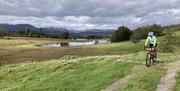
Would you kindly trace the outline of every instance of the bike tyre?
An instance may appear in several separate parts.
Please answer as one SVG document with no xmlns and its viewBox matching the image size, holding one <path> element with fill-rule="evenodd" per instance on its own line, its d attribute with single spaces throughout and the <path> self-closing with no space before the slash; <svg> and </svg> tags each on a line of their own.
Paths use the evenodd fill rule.
<svg viewBox="0 0 180 91">
<path fill-rule="evenodd" d="M 149 67 L 151 63 L 152 60 L 151 55 L 150 53 L 147 53 L 146 58 L 146 66 Z"/>
</svg>

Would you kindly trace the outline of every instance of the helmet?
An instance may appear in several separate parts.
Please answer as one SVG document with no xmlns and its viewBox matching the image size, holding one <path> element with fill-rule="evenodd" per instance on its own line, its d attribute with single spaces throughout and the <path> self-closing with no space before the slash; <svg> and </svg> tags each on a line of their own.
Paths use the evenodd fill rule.
<svg viewBox="0 0 180 91">
<path fill-rule="evenodd" d="M 148 34 L 149 36 L 153 36 L 154 34 L 154 32 L 149 32 Z"/>
</svg>

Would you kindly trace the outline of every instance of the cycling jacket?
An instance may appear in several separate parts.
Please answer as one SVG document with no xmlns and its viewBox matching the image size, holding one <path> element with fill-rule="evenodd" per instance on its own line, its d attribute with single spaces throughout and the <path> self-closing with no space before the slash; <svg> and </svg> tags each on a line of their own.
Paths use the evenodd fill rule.
<svg viewBox="0 0 180 91">
<path fill-rule="evenodd" d="M 147 46 L 149 44 L 153 44 L 155 46 L 157 42 L 157 38 L 154 36 L 152 37 L 148 36 L 145 42 L 145 46 Z"/>
</svg>

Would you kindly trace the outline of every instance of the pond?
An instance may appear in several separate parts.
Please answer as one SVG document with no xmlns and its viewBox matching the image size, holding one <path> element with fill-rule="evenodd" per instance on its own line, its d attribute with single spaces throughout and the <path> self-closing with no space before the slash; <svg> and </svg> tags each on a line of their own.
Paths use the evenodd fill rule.
<svg viewBox="0 0 180 91">
<path fill-rule="evenodd" d="M 110 43 L 110 41 L 106 40 L 90 40 L 92 41 L 87 41 L 73 42 L 59 43 L 52 43 L 40 45 L 44 48 L 54 48 L 61 47 L 74 46 L 86 46 L 90 45 L 103 44 Z"/>
</svg>

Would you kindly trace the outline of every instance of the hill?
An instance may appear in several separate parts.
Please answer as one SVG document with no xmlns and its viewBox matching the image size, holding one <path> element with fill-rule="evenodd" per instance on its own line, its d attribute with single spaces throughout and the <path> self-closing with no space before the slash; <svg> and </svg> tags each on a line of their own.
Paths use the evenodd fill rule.
<svg viewBox="0 0 180 91">
<path fill-rule="evenodd" d="M 6 30 L 7 31 L 11 32 L 14 31 L 26 29 L 35 30 L 39 29 L 29 24 L 18 24 L 14 25 L 10 24 L 0 24 L 0 27 Z"/>
<path fill-rule="evenodd" d="M 68 32 L 72 34 L 75 34 L 83 36 L 92 35 L 110 36 L 113 30 L 114 29 L 97 29 L 81 30 L 70 29 L 62 28 L 46 27 L 38 28 L 32 25 L 28 24 L 14 24 L 16 25 L 8 24 L 0 24 L 0 27 L 4 29 L 9 32 L 13 32 L 19 30 L 27 30 L 27 29 L 39 31 L 49 34 L 57 33 L 61 33 Z"/>
</svg>

